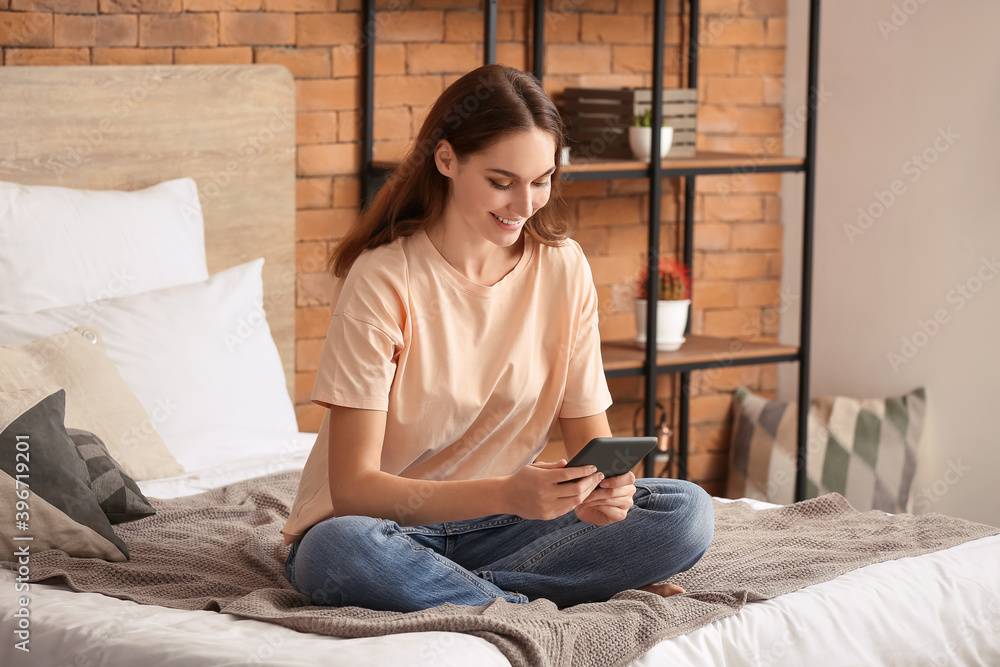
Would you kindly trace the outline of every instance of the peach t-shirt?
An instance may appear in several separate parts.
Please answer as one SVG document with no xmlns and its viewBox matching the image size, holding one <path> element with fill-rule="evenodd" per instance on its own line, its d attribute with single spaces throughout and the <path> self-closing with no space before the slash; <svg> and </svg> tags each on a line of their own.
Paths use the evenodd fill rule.
<svg viewBox="0 0 1000 667">
<path fill-rule="evenodd" d="M 312 395 L 314 403 L 387 411 L 380 470 L 396 475 L 425 480 L 460 480 L 510 475 L 533 460 L 543 449 L 558 418 L 584 417 L 605 411 L 613 403 L 604 374 L 599 341 L 597 295 L 589 265 L 578 243 L 570 239 L 558 248 L 539 244 L 526 234 L 523 254 L 515 268 L 492 287 L 475 283 L 448 264 L 422 230 L 361 254 L 345 278 L 334 281 L 332 316 Z M 282 530 L 286 543 L 296 542 L 308 528 L 334 515 L 328 476 L 329 409 L 307 460 L 288 522 Z"/>
</svg>

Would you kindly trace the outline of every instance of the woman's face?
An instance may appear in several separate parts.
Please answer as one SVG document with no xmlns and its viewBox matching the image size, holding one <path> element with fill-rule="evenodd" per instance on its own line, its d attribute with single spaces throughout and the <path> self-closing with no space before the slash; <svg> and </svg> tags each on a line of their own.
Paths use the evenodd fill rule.
<svg viewBox="0 0 1000 667">
<path fill-rule="evenodd" d="M 484 151 L 470 156 L 464 163 L 458 162 L 446 141 L 439 144 L 436 159 L 440 172 L 452 180 L 452 188 L 445 213 L 445 219 L 500 246 L 511 246 L 517 241 L 526 220 L 549 201 L 552 175 L 554 168 L 555 140 L 550 134 L 537 128 L 528 131 L 516 131 L 505 135 Z"/>
</svg>

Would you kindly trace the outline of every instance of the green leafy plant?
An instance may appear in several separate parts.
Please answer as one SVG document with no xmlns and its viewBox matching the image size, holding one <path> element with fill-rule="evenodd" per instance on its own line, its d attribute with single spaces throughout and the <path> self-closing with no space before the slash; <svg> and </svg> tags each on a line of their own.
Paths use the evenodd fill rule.
<svg viewBox="0 0 1000 667">
<path fill-rule="evenodd" d="M 646 110 L 643 114 L 635 115 L 633 121 L 634 126 L 639 127 L 651 127 L 652 123 L 652 108 Z M 662 127 L 669 127 L 669 124 L 665 121 L 662 122 Z"/>
<path fill-rule="evenodd" d="M 670 258 L 663 257 L 659 261 L 659 275 L 658 300 L 684 300 L 689 298 L 690 290 L 690 282 L 689 269 L 685 265 Z M 637 283 L 637 298 L 646 300 L 647 288 L 648 266 L 642 266 Z"/>
</svg>

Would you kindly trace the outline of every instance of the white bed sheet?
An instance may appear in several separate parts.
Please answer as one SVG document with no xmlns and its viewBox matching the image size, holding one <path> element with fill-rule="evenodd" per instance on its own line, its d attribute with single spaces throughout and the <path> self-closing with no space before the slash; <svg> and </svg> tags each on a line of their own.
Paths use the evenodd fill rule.
<svg viewBox="0 0 1000 667">
<path fill-rule="evenodd" d="M 655 646 L 631 667 L 819 665 L 1000 665 L 1000 536 L 975 541 L 924 556 L 871 565 L 775 599 L 747 605 L 740 613 Z M 352 667 L 358 665 L 497 666 L 510 664 L 491 643 L 471 635 L 437 632 L 414 633 L 362 639 L 344 639 L 298 632 L 273 624 L 213 612 L 176 610 L 124 601 L 93 593 L 75 593 L 62 586 L 39 584 L 31 586 L 31 651 L 29 655 L 13 648 L 14 611 L 17 601 L 13 572 L 0 569 L 0 665 L 54 666 L 79 664 L 78 657 L 85 654 L 87 666 L 164 665 L 182 667 L 240 665 Z M 173 478 L 140 482 L 143 492 L 152 497 L 176 497 L 282 470 L 301 469 L 316 434 L 300 434 L 284 441 L 277 456 L 247 458 Z"/>
</svg>

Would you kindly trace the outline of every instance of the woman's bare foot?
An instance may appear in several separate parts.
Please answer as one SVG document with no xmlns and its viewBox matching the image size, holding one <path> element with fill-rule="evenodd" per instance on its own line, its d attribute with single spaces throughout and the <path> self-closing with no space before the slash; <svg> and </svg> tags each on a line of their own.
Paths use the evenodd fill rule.
<svg viewBox="0 0 1000 667">
<path fill-rule="evenodd" d="M 669 583 L 658 583 L 641 587 L 637 590 L 641 590 L 653 593 L 666 597 L 677 594 L 682 594 L 686 592 L 682 587 Z"/>
</svg>

